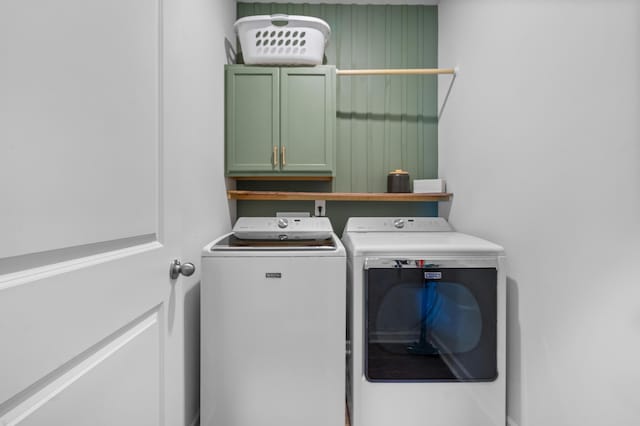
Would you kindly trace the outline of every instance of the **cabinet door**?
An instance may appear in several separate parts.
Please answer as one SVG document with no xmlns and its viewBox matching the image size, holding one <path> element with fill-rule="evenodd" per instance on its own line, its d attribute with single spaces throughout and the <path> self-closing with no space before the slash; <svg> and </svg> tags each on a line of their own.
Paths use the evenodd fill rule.
<svg viewBox="0 0 640 426">
<path fill-rule="evenodd" d="M 228 175 L 240 175 L 249 172 L 272 172 L 279 169 L 279 161 L 278 156 L 280 133 L 279 78 L 279 69 L 271 67 L 259 67 L 227 66 L 226 71 L 226 166 Z"/>
<path fill-rule="evenodd" d="M 325 174 L 332 173 L 334 169 L 335 121 L 336 114 L 335 99 L 335 68 L 331 66 L 319 66 L 302 68 L 281 68 L 281 127 L 280 131 L 281 159 L 281 171 L 286 172 L 307 172 Z"/>
</svg>

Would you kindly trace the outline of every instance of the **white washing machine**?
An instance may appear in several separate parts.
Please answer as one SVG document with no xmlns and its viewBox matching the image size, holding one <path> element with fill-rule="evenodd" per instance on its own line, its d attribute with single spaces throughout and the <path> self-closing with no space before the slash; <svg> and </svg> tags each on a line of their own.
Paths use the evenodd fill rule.
<svg viewBox="0 0 640 426">
<path fill-rule="evenodd" d="M 201 426 L 344 426 L 346 294 L 346 252 L 327 218 L 271 218 L 239 218 L 231 232 L 205 246 L 202 253 L 203 279 L 201 287 Z"/>
<path fill-rule="evenodd" d="M 347 251 L 348 265 L 348 318 L 347 397 L 352 426 L 504 426 L 506 421 L 505 335 L 506 293 L 505 257 L 502 247 L 475 237 L 455 232 L 443 218 L 349 218 L 342 239 Z"/>
</svg>

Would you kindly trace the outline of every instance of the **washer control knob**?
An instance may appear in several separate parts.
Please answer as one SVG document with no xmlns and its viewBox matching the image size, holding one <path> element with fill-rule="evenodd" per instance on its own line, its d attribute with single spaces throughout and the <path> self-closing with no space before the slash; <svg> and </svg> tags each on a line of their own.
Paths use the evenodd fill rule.
<svg viewBox="0 0 640 426">
<path fill-rule="evenodd" d="M 287 227 L 288 225 L 288 220 L 285 218 L 279 218 L 277 223 L 278 227 L 282 229 Z"/>
<path fill-rule="evenodd" d="M 404 228 L 405 224 L 404 220 L 402 219 L 395 219 L 393 222 L 395 228 L 400 229 Z"/>
</svg>

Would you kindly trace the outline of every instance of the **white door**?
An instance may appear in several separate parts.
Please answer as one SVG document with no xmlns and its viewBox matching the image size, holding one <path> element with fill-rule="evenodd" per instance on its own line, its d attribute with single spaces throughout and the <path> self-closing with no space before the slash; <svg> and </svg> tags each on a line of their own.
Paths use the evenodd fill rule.
<svg viewBox="0 0 640 426">
<path fill-rule="evenodd" d="M 184 410 L 197 395 L 186 396 L 185 386 L 197 387 L 197 379 L 184 379 L 184 359 L 195 352 L 184 350 L 184 321 L 185 295 L 179 293 L 188 278 L 169 279 L 169 262 L 184 252 L 182 233 L 195 234 L 184 222 L 184 199 L 180 195 L 186 172 L 191 180 L 200 178 L 195 170 L 186 168 L 178 138 L 165 136 L 177 126 L 167 118 L 167 98 L 179 91 L 173 63 L 165 45 L 169 27 L 174 35 L 182 31 L 178 23 L 188 14 L 202 16 L 200 2 L 181 15 L 161 8 L 179 8 L 180 2 L 149 0 L 25 0 L 1 0 L 0 5 L 0 425 L 175 425 L 190 422 Z M 232 22 L 231 6 L 225 6 L 225 20 Z M 198 253 L 198 247 L 189 247 L 189 254 Z M 212 227 L 203 234 L 211 238 Z M 222 64 L 218 77 L 222 86 Z M 191 152 L 197 158 L 203 153 Z"/>
</svg>

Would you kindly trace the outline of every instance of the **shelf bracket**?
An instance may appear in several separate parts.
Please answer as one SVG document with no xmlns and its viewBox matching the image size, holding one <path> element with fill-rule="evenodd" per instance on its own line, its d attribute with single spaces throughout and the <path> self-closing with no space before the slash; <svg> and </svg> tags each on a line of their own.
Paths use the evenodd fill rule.
<svg viewBox="0 0 640 426">
<path fill-rule="evenodd" d="M 456 78 L 459 73 L 459 67 L 455 66 L 453 74 L 452 72 L 452 77 L 450 81 L 449 86 L 444 98 L 443 103 L 440 109 L 439 108 L 438 117 L 437 115 L 438 121 L 439 121 L 442 115 L 448 100 L 454 83 Z"/>
</svg>

